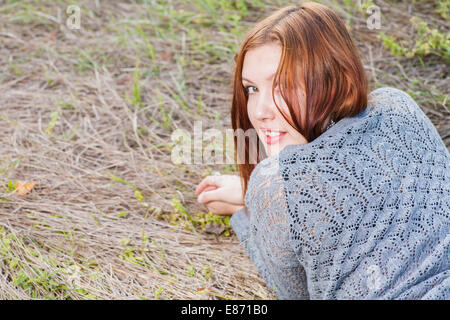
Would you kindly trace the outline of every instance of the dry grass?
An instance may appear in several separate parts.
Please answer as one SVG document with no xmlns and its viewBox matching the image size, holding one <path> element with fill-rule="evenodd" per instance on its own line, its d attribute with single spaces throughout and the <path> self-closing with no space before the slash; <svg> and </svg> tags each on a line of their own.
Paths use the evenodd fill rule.
<svg viewBox="0 0 450 320">
<path fill-rule="evenodd" d="M 67 1 L 0 1 L 0 220 L 0 298 L 13 299 L 46 298 L 69 299 L 155 299 L 272 299 L 276 297 L 266 286 L 234 236 L 207 234 L 198 222 L 195 228 L 189 228 L 190 222 L 173 201 L 175 197 L 193 217 L 205 217 L 204 208 L 197 203 L 193 191 L 197 183 L 212 171 L 233 172 L 234 168 L 222 165 L 175 165 L 170 161 L 171 133 L 177 128 L 191 130 L 195 120 L 203 120 L 203 128 L 229 129 L 230 81 L 233 69 L 232 57 L 246 31 L 253 23 L 288 1 L 247 1 L 247 10 L 234 2 L 233 8 L 220 7 L 220 1 L 147 1 L 75 1 L 81 9 L 81 30 L 69 30 L 65 25 Z M 333 6 L 346 20 L 359 47 L 373 87 L 387 85 L 410 91 L 436 126 L 448 147 L 450 140 L 450 120 L 448 106 L 448 59 L 435 55 L 414 59 L 392 56 L 378 38 L 379 31 L 369 31 L 359 8 L 344 1 L 322 1 Z M 448 33 L 449 22 L 436 12 L 434 1 L 422 1 L 412 5 L 398 1 L 396 5 L 377 0 L 383 11 L 382 30 L 408 40 L 415 36 L 408 19 L 412 16 L 419 16 Z M 24 197 L 12 191 L 12 183 L 19 180 L 37 182 L 35 189 Z M 56 18 L 61 10 L 61 21 Z"/>
</svg>

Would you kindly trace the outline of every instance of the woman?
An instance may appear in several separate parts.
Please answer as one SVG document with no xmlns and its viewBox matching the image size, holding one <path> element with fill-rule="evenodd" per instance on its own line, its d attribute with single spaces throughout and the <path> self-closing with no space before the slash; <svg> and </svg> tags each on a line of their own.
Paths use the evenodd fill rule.
<svg viewBox="0 0 450 320">
<path fill-rule="evenodd" d="M 233 129 L 256 130 L 267 157 L 261 157 L 246 144 L 245 159 L 257 158 L 257 164 L 245 163 L 238 165 L 240 176 L 209 176 L 197 186 L 198 201 L 205 204 L 213 213 L 232 214 L 231 223 L 238 237 L 269 287 L 282 299 L 449 299 L 450 285 L 449 269 L 450 235 L 450 155 L 433 125 L 409 95 L 395 88 L 380 88 L 368 94 L 366 77 L 357 51 L 343 23 L 333 11 L 318 3 L 305 3 L 281 9 L 255 26 L 244 41 L 239 54 L 235 58 L 236 66 L 231 114 Z"/>
</svg>

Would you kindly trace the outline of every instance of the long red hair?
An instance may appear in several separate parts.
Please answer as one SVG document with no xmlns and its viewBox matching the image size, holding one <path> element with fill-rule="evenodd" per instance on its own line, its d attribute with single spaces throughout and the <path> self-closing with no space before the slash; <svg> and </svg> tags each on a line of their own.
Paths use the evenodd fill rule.
<svg viewBox="0 0 450 320">
<path fill-rule="evenodd" d="M 345 117 L 357 115 L 367 107 L 368 84 L 358 51 L 351 38 L 345 25 L 336 13 L 325 5 L 312 2 L 307 2 L 291 6 L 280 9 L 254 26 L 242 43 L 240 50 L 234 57 L 235 66 L 231 112 L 231 120 L 234 131 L 240 128 L 244 131 L 253 128 L 247 113 L 247 96 L 242 83 L 242 70 L 246 52 L 256 47 L 272 42 L 279 42 L 282 52 L 278 68 L 274 78 L 272 96 L 277 82 L 281 94 L 288 107 L 290 115 L 286 115 L 276 106 L 288 122 L 310 142 L 322 134 L 331 120 L 336 122 Z M 238 165 L 240 175 L 244 183 L 243 190 L 245 196 L 251 172 L 257 164 L 246 162 Z M 303 89 L 306 95 L 306 117 L 302 119 L 297 91 Z M 249 160 L 249 143 L 245 142 L 245 155 L 238 155 L 237 136 L 234 137 L 236 157 Z"/>
</svg>

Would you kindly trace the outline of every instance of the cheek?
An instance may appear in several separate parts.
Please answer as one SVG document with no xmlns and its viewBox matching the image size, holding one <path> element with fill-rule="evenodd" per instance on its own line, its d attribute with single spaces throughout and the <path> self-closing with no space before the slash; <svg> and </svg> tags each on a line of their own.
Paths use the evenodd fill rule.
<svg viewBox="0 0 450 320">
<path fill-rule="evenodd" d="M 250 121 L 253 127 L 255 127 L 256 110 L 255 109 L 254 105 L 251 100 L 253 99 L 249 99 L 247 103 L 247 114 Z"/>
<path fill-rule="evenodd" d="M 286 121 L 283 116 L 284 115 L 292 123 L 289 109 L 286 103 L 282 97 L 280 93 L 275 92 L 275 101 L 278 107 L 278 109 L 277 109 L 275 105 L 274 104 L 275 111 L 276 109 L 277 116 L 284 124 Z M 280 112 L 278 110 L 279 109 L 283 114 L 280 114 Z"/>
<path fill-rule="evenodd" d="M 289 125 L 293 127 L 294 125 L 294 121 L 293 123 L 292 117 L 294 117 L 298 119 L 298 117 L 301 113 L 301 118 L 304 119 L 305 117 L 305 97 L 304 93 L 300 89 L 298 98 L 299 106 L 299 110 L 295 110 L 298 108 L 294 108 L 294 114 L 291 115 L 291 113 L 286 103 L 282 97 L 281 98 L 281 94 L 276 95 L 275 98 L 278 105 L 280 109 L 289 121 Z M 285 122 L 285 121 L 284 117 L 280 114 L 279 116 L 281 117 L 283 122 Z"/>
</svg>

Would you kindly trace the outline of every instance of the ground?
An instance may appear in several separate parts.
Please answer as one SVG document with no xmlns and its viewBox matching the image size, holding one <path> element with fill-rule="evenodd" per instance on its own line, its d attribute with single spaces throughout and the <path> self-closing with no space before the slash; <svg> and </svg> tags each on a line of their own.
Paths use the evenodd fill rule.
<svg viewBox="0 0 450 320">
<path fill-rule="evenodd" d="M 221 0 L 163 1 L 154 0 L 102 1 L 98 0 L 62 1 L 26 1 L 2 0 L 0 8 L 0 299 L 274 299 L 275 295 L 264 283 L 237 240 L 227 219 L 208 214 L 205 207 L 197 203 L 194 190 L 197 183 L 213 171 L 232 173 L 236 171 L 232 164 L 175 164 L 170 157 L 175 144 L 170 135 L 178 128 L 191 132 L 195 121 L 202 121 L 203 130 L 211 128 L 222 130 L 231 127 L 229 116 L 234 55 L 247 30 L 257 21 L 290 2 L 286 1 L 244 0 L 226 1 Z M 319 1 L 333 8 L 344 20 L 359 49 L 372 89 L 383 86 L 392 86 L 408 92 L 432 121 L 448 148 L 450 144 L 450 112 L 448 108 L 449 36 L 449 1 Z M 379 8 L 380 28 L 371 28 Z"/>
</svg>

